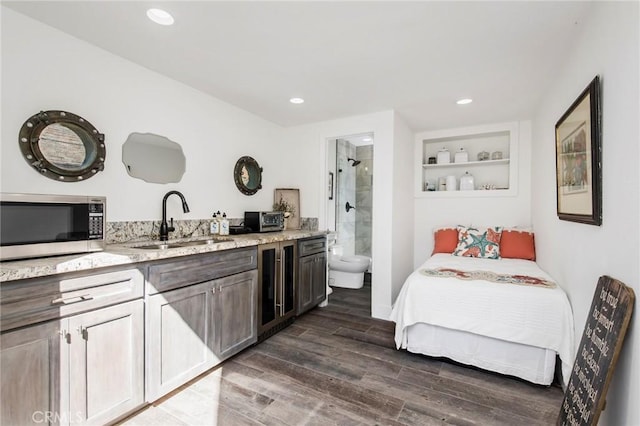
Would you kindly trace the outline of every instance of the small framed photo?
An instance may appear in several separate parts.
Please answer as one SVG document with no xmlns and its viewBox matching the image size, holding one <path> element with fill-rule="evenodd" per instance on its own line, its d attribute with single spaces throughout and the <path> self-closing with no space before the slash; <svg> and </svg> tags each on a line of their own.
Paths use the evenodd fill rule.
<svg viewBox="0 0 640 426">
<path fill-rule="evenodd" d="M 279 211 L 283 211 L 285 215 L 285 229 L 293 230 L 300 229 L 301 225 L 300 206 L 300 196 L 299 189 L 293 188 L 276 188 L 274 192 L 274 210 Z M 277 205 L 280 208 L 276 208 Z"/>
<path fill-rule="evenodd" d="M 559 219 L 600 226 L 602 222 L 602 182 L 601 159 L 601 136 L 600 83 L 597 75 L 555 125 L 556 152 L 557 214 Z"/>
</svg>

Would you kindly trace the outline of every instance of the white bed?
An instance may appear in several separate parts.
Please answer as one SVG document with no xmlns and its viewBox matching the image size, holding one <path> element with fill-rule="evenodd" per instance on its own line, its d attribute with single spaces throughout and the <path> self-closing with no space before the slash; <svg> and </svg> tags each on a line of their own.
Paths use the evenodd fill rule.
<svg viewBox="0 0 640 426">
<path fill-rule="evenodd" d="M 569 379 L 574 357 L 574 330 L 571 308 L 565 292 L 557 285 L 553 288 L 478 280 L 464 280 L 450 277 L 428 276 L 421 270 L 453 269 L 463 271 L 490 271 L 497 274 L 520 275 L 554 281 L 535 262 L 521 259 L 487 259 L 453 256 L 449 254 L 435 254 L 408 277 L 394 305 L 390 319 L 396 323 L 395 340 L 397 348 L 432 356 L 442 356 L 462 363 L 505 374 L 516 376 L 534 383 L 548 385 L 553 381 L 556 353 L 561 360 L 563 381 Z"/>
</svg>

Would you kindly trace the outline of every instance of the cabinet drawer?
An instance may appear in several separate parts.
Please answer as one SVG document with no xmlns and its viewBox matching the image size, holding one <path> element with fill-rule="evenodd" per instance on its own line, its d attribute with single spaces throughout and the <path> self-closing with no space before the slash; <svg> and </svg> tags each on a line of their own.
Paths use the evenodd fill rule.
<svg viewBox="0 0 640 426">
<path fill-rule="evenodd" d="M 126 270 L 83 276 L 76 276 L 72 278 L 52 277 L 32 279 L 3 283 L 0 295 L 0 329 L 3 331 L 35 323 L 57 318 L 143 297 L 144 279 L 142 272 L 137 269 L 126 269 Z"/>
<path fill-rule="evenodd" d="M 322 236 L 323 237 L 315 237 L 302 240 L 298 241 L 298 251 L 299 257 L 301 257 L 317 253 L 321 253 L 326 251 L 326 246 L 327 242 L 326 237 Z"/>
<path fill-rule="evenodd" d="M 177 260 L 149 265 L 147 294 L 152 294 L 227 276 L 257 268 L 257 251 L 255 247 L 232 250 L 228 250 L 191 256 Z"/>
</svg>

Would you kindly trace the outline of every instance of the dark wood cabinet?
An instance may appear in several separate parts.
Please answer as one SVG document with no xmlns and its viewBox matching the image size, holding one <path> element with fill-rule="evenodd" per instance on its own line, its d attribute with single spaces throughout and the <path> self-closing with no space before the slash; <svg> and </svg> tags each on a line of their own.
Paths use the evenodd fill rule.
<svg viewBox="0 0 640 426">
<path fill-rule="evenodd" d="M 0 424 L 7 425 L 33 424 L 37 422 L 44 424 L 61 424 L 60 419 L 45 420 L 45 413 L 57 413 L 67 416 L 68 408 L 68 371 L 68 346 L 62 335 L 62 321 L 50 321 L 45 323 L 2 334 L 1 338 L 0 361 L 2 368 L 0 372 L 2 397 L 0 401 Z"/>
<path fill-rule="evenodd" d="M 262 340 L 291 322 L 296 312 L 295 298 L 297 267 L 296 241 L 286 241 L 282 242 L 260 245 L 258 251 L 258 266 L 259 288 L 258 311 L 258 340 Z"/>
<path fill-rule="evenodd" d="M 144 307 L 142 296 L 144 277 L 137 268 L 84 276 L 77 275 L 20 281 L 4 284 L 0 304 L 3 311 L 1 325 L 3 332 L 0 338 L 1 387 L 0 424 L 103 424 L 111 422 L 136 409 L 144 403 L 144 364 L 143 327 Z M 40 324 L 40 319 L 51 319 Z"/>
<path fill-rule="evenodd" d="M 157 263 L 150 266 L 147 290 L 153 293 L 148 296 L 147 317 L 147 362 L 146 371 L 147 401 L 152 402 L 257 341 L 257 253 L 255 247 L 212 253 Z M 167 288 L 172 290 L 160 292 L 156 290 Z"/>
<path fill-rule="evenodd" d="M 298 242 L 298 247 L 299 257 L 298 264 L 297 307 L 296 314 L 299 315 L 311 309 L 324 301 L 326 297 L 326 278 L 327 270 L 326 239 L 324 236 L 305 239 Z"/>
<path fill-rule="evenodd" d="M 257 341 L 257 293 L 258 275 L 256 269 L 216 280 L 216 296 L 214 300 L 215 350 L 218 360 L 224 360 L 253 344 Z"/>
</svg>

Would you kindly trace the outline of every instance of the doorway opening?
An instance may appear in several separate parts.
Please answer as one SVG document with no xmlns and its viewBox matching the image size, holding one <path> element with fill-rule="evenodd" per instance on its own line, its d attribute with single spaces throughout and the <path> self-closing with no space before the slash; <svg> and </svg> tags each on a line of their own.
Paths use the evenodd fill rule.
<svg viewBox="0 0 640 426">
<path fill-rule="evenodd" d="M 372 257 L 373 195 L 374 151 L 373 132 L 328 139 L 328 162 L 330 194 L 327 209 L 327 223 L 329 230 L 336 232 L 336 244 L 340 246 L 344 256 L 361 256 Z M 369 272 L 373 269 L 370 263 Z"/>
</svg>

